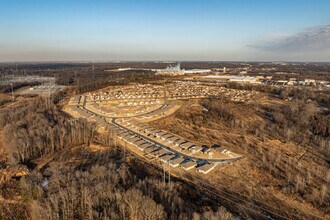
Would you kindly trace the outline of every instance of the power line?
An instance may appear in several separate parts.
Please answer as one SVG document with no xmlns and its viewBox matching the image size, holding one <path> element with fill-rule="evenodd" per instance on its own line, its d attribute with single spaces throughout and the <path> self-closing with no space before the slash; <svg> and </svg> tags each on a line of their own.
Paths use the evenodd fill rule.
<svg viewBox="0 0 330 220">
<path fill-rule="evenodd" d="M 229 189 L 220 185 L 216 187 L 219 187 L 223 189 L 225 189 L 222 191 L 221 192 L 226 194 L 237 199 L 250 204 L 253 205 L 255 204 L 252 202 L 242 198 L 237 197 L 230 193 L 226 191 L 224 191 Z M 259 207 L 265 211 L 277 216 L 288 219 L 288 218 L 281 215 L 273 212 L 266 208 L 261 207 Z M 200 181 L 200 183 L 205 185 L 209 187 L 210 188 L 214 188 L 214 187 L 204 181 Z M 268 204 L 259 200 L 255 200 L 255 201 L 267 206 L 272 206 Z M 211 191 L 207 188 L 202 186 L 199 186 L 202 188 L 209 191 L 213 194 L 215 194 L 215 192 Z M 307 214 L 310 215 L 311 215 L 319 219 L 321 219 L 320 217 L 310 213 Z M 191 175 L 192 174 L 187 173 L 191 178 L 195 179 L 197 178 Z M 275 211 L 281 212 L 282 210 L 274 207 L 272 208 L 277 210 Z M 245 195 L 238 193 L 236 193 L 243 197 L 247 197 Z M 296 214 L 291 213 L 297 217 L 301 217 L 296 215 L 298 214 Z M 303 213 L 305 213 L 298 210 L 295 211 Z M 186 180 L 190 182 L 192 181 Z"/>
<path fill-rule="evenodd" d="M 242 198 L 240 198 L 229 193 L 230 192 L 223 191 L 221 192 L 229 196 L 229 198 L 212 191 L 208 188 L 204 187 L 202 184 L 206 185 L 211 188 L 214 188 L 208 184 L 204 182 L 203 183 L 198 185 L 198 187 L 202 188 L 204 190 L 213 195 L 221 198 L 236 204 L 241 205 L 241 204 L 236 201 L 233 200 L 234 197 L 235 199 L 243 202 L 246 204 L 253 205 L 254 207 L 255 203 L 252 202 Z M 283 219 L 289 219 L 289 218 L 280 214 L 276 213 L 272 211 L 267 208 L 261 207 L 259 205 L 260 210 L 261 210 L 274 216 L 276 216 Z M 270 218 L 270 216 L 268 216 L 253 209 L 246 207 L 245 208 L 259 215 L 261 215 L 267 218 Z M 269 206 L 269 204 L 262 202 L 258 200 L 253 200 L 260 203 L 263 205 Z M 165 165 L 163 162 L 164 181 L 165 183 Z M 195 185 L 197 184 L 185 178 L 185 181 L 189 182 Z M 195 180 L 196 180 L 196 177 L 192 176 L 193 175 L 186 173 Z M 296 216 L 296 217 L 300 217 L 301 216 L 297 216 L 297 214 L 292 214 Z M 223 187 L 220 187 L 226 190 L 228 189 L 224 187 Z M 280 212 L 282 210 L 280 210 L 276 208 L 275 209 Z M 238 193 L 240 195 L 244 197 L 246 196 Z M 156 164 L 157 169 L 159 169 L 159 168 Z M 318 217 L 314 215 L 315 217 L 320 218 Z"/>
<path fill-rule="evenodd" d="M 201 185 L 203 184 L 207 185 L 206 183 L 202 183 L 202 184 L 200 184 L 196 187 L 199 187 L 211 194 L 215 196 L 221 197 L 221 198 L 236 204 L 241 205 L 243 205 L 227 197 L 225 197 L 221 195 L 220 194 L 210 190 L 210 189 L 203 186 Z M 243 202 L 247 204 L 252 205 L 254 206 L 255 204 L 250 201 L 245 200 L 241 198 L 235 196 L 225 191 L 221 191 L 226 194 L 230 197 L 234 198 Z M 275 213 L 266 208 L 259 206 L 260 209 L 265 212 L 284 219 L 290 219 L 280 214 Z M 255 210 L 244 206 L 244 208 L 245 208 L 253 212 L 259 214 L 257 215 L 262 215 L 266 217 L 267 218 L 269 218 L 270 217 L 265 215 L 265 214 L 258 212 Z M 189 182 L 195 185 L 196 185 L 195 183 L 185 178 L 185 181 Z M 196 178 L 191 175 L 187 174 L 191 177 L 196 180 Z M 265 203 L 260 202 L 264 205 Z M 211 188 L 213 188 L 212 186 Z"/>
<path fill-rule="evenodd" d="M 197 186 L 198 187 L 203 189 L 213 195 L 217 197 L 221 197 L 221 198 L 236 204 L 238 205 L 242 205 L 232 199 L 225 197 L 214 192 L 207 188 L 200 185 L 195 185 L 197 184 L 185 178 L 183 179 L 181 176 L 182 180 L 183 180 Z M 275 216 L 281 217 L 281 218 L 290 220 L 290 218 L 284 216 L 273 212 L 268 209 L 260 207 L 258 207 L 264 211 L 269 213 Z M 247 209 L 259 215 L 261 215 L 268 219 L 271 217 L 259 212 L 257 212 L 257 211 L 247 207 L 244 207 Z M 229 194 L 230 196 L 242 201 L 243 201 L 249 204 L 254 205 L 252 202 L 246 201 L 240 198 L 238 198 L 230 194 Z M 155 168 L 159 170 L 159 166 L 158 165 L 153 163 Z M 143 160 L 144 162 L 150 164 L 150 162 L 147 162 Z M 192 175 L 189 176 L 195 179 Z"/>
</svg>

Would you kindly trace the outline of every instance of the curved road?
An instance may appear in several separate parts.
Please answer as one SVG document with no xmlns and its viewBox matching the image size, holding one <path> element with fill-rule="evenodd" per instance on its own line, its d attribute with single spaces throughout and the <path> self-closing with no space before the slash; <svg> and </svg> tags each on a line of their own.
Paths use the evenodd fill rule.
<svg viewBox="0 0 330 220">
<path fill-rule="evenodd" d="M 118 117 L 112 117 L 106 116 L 93 112 L 85 107 L 86 103 L 86 97 L 84 100 L 83 107 L 85 110 L 98 116 L 101 118 L 111 118 L 111 123 L 116 125 L 132 133 L 141 137 L 142 137 L 150 142 L 154 143 L 159 146 L 177 154 L 183 156 L 181 157 L 186 157 L 197 160 L 206 160 L 210 162 L 233 162 L 238 160 L 242 158 L 243 157 L 239 157 L 227 159 L 213 159 L 197 157 L 192 155 L 183 154 L 183 153 L 167 146 L 161 143 L 142 134 L 136 132 L 117 123 L 116 120 L 116 119 L 121 118 L 127 118 L 134 117 L 136 116 Z M 166 105 L 165 103 L 163 106 L 157 109 L 147 113 L 139 115 L 138 116 L 144 115 L 156 111 Z M 108 123 L 110 123 L 106 121 L 107 120 L 104 120 Z"/>
<path fill-rule="evenodd" d="M 119 124 L 113 118 L 111 122 L 116 125 L 134 134 L 140 136 L 145 139 L 170 151 L 180 155 L 184 157 L 188 157 L 192 159 L 199 160 L 206 160 L 212 162 L 233 162 L 237 160 L 241 159 L 241 157 L 228 159 L 211 159 L 198 157 L 191 155 L 184 154 L 181 152 L 167 146 L 157 141 L 146 136 L 136 132 Z"/>
<path fill-rule="evenodd" d="M 101 117 L 108 118 L 128 118 L 141 116 L 147 114 L 152 113 L 160 109 L 165 107 L 167 104 L 164 103 L 162 106 L 152 111 L 145 113 L 143 113 L 139 115 L 132 116 L 116 117 L 112 117 L 103 115 L 93 112 L 90 110 L 86 108 L 86 97 L 84 100 L 83 107 L 85 110 L 97 115 Z"/>
</svg>

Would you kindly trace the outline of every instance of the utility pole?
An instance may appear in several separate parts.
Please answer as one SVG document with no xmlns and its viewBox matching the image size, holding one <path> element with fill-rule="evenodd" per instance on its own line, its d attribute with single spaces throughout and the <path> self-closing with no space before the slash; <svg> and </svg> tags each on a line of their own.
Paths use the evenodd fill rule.
<svg viewBox="0 0 330 220">
<path fill-rule="evenodd" d="M 47 96 L 48 104 L 48 108 L 50 108 L 50 101 L 51 103 L 50 98 L 51 90 L 50 92 L 51 88 L 52 82 L 50 79 L 48 87 L 48 98 Z"/>
<path fill-rule="evenodd" d="M 94 59 L 93 61 L 92 68 L 92 72 L 93 78 L 94 80 Z"/>
<path fill-rule="evenodd" d="M 126 151 L 127 143 L 128 142 L 124 141 L 125 145 L 124 143 L 124 159 L 126 156 Z"/>
<path fill-rule="evenodd" d="M 10 85 L 11 86 L 12 100 L 13 102 L 14 100 L 13 87 L 13 86 L 12 82 Z"/>
<path fill-rule="evenodd" d="M 172 189 L 171 184 L 171 177 L 170 168 L 170 164 L 168 161 L 168 165 L 169 179 L 169 189 L 171 190 Z"/>
<path fill-rule="evenodd" d="M 74 71 L 75 79 L 74 77 L 74 82 L 77 86 L 77 73 L 78 72 Z"/>
<path fill-rule="evenodd" d="M 165 187 L 165 177 L 166 173 L 165 172 L 165 164 L 163 162 L 163 182 Z"/>
</svg>

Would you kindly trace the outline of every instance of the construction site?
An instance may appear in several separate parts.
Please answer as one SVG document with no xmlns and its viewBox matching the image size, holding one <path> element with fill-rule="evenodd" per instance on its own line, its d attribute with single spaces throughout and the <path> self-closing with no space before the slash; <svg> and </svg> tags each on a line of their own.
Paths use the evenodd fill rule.
<svg viewBox="0 0 330 220">
<path fill-rule="evenodd" d="M 116 63 L 111 66 L 91 63 L 87 65 L 69 67 L 64 65 L 68 70 L 55 80 L 35 82 L 35 74 L 31 72 L 31 82 L 13 82 L 2 86 L 0 144 L 0 152 L 4 159 L 0 164 L 0 184 L 4 187 L 0 199 L 7 204 L 4 208 L 0 207 L 0 218 L 6 215 L 8 210 L 17 210 L 18 216 L 24 216 L 28 208 L 25 197 L 42 204 L 38 210 L 42 214 L 49 212 L 58 199 L 60 183 L 60 193 L 66 192 L 70 185 L 67 197 L 70 204 L 75 201 L 84 202 L 85 190 L 75 196 L 77 188 L 88 189 L 87 193 L 93 195 L 93 204 L 104 206 L 104 201 L 113 201 L 106 195 L 122 197 L 126 201 L 118 200 L 118 205 L 125 203 L 131 194 L 127 187 L 135 191 L 138 186 L 146 196 L 152 188 L 153 201 L 169 208 L 165 210 L 170 219 L 179 219 L 178 215 L 172 213 L 172 207 L 190 207 L 186 211 L 179 209 L 174 213 L 188 213 L 184 219 L 193 219 L 192 207 L 199 212 L 223 206 L 236 216 L 257 219 L 277 218 L 282 219 L 327 219 L 327 190 L 329 172 L 327 168 L 328 120 L 327 92 L 314 87 L 279 87 L 243 82 L 235 82 L 195 76 L 163 75 L 137 70 L 125 70 L 118 73 L 100 72 L 100 68 L 113 69 L 125 65 Z M 167 63 L 148 66 L 142 63 L 129 63 L 125 67 L 166 69 Z M 49 71 L 47 66 L 37 71 L 51 77 L 63 71 L 63 65 Z M 208 69 L 212 64 L 183 64 L 186 69 Z M 95 216 L 101 216 L 102 210 L 95 209 Z M 232 71 L 228 62 L 226 71 Z M 59 205 L 61 212 L 66 208 Z"/>
<path fill-rule="evenodd" d="M 225 163 L 232 163 L 242 158 L 242 156 L 227 149 L 219 149 L 208 146 L 204 143 L 198 143 L 182 137 L 168 131 L 155 128 L 148 123 L 168 116 L 172 114 L 182 106 L 184 100 L 197 99 L 222 95 L 227 96 L 236 101 L 250 101 L 253 97 L 254 93 L 241 92 L 224 88 L 219 88 L 179 81 L 163 85 L 141 84 L 136 84 L 118 87 L 111 87 L 98 91 L 72 97 L 63 110 L 76 117 L 82 117 L 94 122 L 102 129 L 113 137 L 140 150 L 139 154 L 144 157 L 150 160 L 158 160 L 174 168 L 178 167 L 186 171 L 194 169 L 199 173 L 207 174 L 219 165 Z"/>
</svg>

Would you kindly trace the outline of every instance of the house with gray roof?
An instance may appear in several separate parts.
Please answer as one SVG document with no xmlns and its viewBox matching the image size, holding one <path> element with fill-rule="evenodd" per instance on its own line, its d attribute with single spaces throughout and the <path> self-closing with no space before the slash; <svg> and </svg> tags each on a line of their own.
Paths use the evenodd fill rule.
<svg viewBox="0 0 330 220">
<path fill-rule="evenodd" d="M 181 168 L 187 171 L 195 167 L 196 167 L 197 163 L 191 160 L 188 161 L 180 164 L 180 166 Z"/>
<path fill-rule="evenodd" d="M 172 137 L 168 138 L 167 141 L 169 143 L 173 143 L 178 140 L 181 139 L 175 136 Z"/>
<path fill-rule="evenodd" d="M 178 165 L 185 161 L 186 160 L 182 157 L 178 157 L 176 158 L 175 158 L 169 161 L 169 163 L 171 167 L 175 167 L 180 166 Z"/>
<path fill-rule="evenodd" d="M 197 168 L 197 171 L 201 173 L 206 174 L 208 173 L 215 168 L 215 165 L 211 163 L 207 163 Z"/>
<path fill-rule="evenodd" d="M 184 149 L 186 149 L 190 148 L 194 146 L 196 146 L 196 145 L 190 142 L 185 142 L 187 143 L 180 144 L 179 146 Z"/>
<path fill-rule="evenodd" d="M 165 134 L 161 136 L 161 139 L 164 141 L 171 137 L 173 137 L 173 135 L 171 134 Z"/>
</svg>

